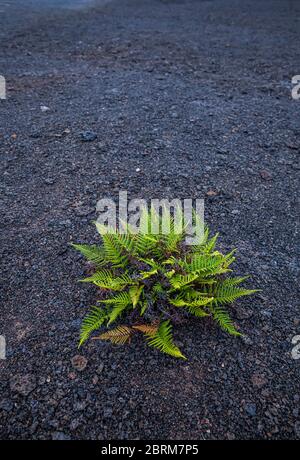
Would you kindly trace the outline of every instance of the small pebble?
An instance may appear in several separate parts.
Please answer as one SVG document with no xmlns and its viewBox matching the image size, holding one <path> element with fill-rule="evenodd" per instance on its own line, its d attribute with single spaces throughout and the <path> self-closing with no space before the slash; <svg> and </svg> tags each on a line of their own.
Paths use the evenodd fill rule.
<svg viewBox="0 0 300 460">
<path fill-rule="evenodd" d="M 46 112 L 50 110 L 50 108 L 44 105 L 41 105 L 40 108 L 42 112 Z"/>
<path fill-rule="evenodd" d="M 246 412 L 249 416 L 253 416 L 252 417 L 256 415 L 256 404 L 252 403 L 249 403 L 245 404 L 244 408 Z"/>
<path fill-rule="evenodd" d="M 80 133 L 81 139 L 81 140 L 85 142 L 89 142 L 93 141 L 97 138 L 97 134 L 95 132 L 91 131 L 85 131 Z"/>
<path fill-rule="evenodd" d="M 74 368 L 80 371 L 82 371 L 86 368 L 87 364 L 87 360 L 84 356 L 80 355 L 75 355 L 71 360 L 71 362 Z"/>
</svg>

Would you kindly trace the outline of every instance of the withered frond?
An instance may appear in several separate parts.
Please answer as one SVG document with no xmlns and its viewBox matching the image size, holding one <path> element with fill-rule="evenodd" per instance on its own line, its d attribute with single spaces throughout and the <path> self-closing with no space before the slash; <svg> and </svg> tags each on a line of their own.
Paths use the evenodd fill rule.
<svg viewBox="0 0 300 460">
<path fill-rule="evenodd" d="M 118 344 L 122 345 L 126 343 L 130 338 L 132 334 L 132 330 L 130 327 L 121 325 L 113 329 L 102 334 L 98 337 L 94 337 L 94 339 L 107 340 L 111 341 L 114 344 Z"/>
<path fill-rule="evenodd" d="M 159 321 L 154 321 L 153 323 L 149 324 L 143 324 L 131 326 L 135 329 L 141 331 L 141 332 L 150 337 L 155 335 L 159 327 Z"/>
</svg>

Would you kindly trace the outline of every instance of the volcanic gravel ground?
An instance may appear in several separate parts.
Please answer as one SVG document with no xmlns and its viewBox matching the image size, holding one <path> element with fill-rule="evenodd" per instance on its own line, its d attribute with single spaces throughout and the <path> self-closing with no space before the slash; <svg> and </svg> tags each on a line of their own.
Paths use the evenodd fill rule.
<svg viewBox="0 0 300 460">
<path fill-rule="evenodd" d="M 43 7 L 14 0 L 9 7 L 1 1 L 1 44 L 0 73 L 6 77 L 8 98 L 0 101 L 1 188 L 1 276 L 2 292 L 0 333 L 7 338 L 7 359 L 0 361 L 0 436 L 4 439 L 237 439 L 300 438 L 299 385 L 300 360 L 292 358 L 292 338 L 300 332 L 299 281 L 299 206 L 298 187 L 300 139 L 300 101 L 291 99 L 291 77 L 299 73 L 300 1 L 121 0 L 108 3 L 86 1 L 82 7 L 57 9 L 43 1 Z M 77 351 L 80 322 L 97 294 L 93 288 L 76 282 L 86 271 L 83 259 L 67 243 L 96 241 L 98 237 L 91 221 L 97 219 L 96 204 L 101 197 L 118 198 L 118 190 L 127 190 L 130 198 L 205 198 L 205 218 L 213 231 L 220 231 L 220 249 L 227 250 L 237 246 L 236 273 L 253 275 L 246 285 L 263 291 L 232 306 L 232 316 L 245 335 L 244 339 L 228 336 L 209 320 L 193 320 L 175 329 L 175 339 L 189 360 L 175 360 L 135 340 L 128 346 L 114 348 L 108 343 L 93 340 Z M 98 136 L 94 141 L 84 142 L 81 133 L 89 130 Z"/>
</svg>

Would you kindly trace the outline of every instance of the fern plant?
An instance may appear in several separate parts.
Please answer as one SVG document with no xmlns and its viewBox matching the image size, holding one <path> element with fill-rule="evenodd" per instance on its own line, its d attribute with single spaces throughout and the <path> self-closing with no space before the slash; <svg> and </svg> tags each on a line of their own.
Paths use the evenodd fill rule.
<svg viewBox="0 0 300 460">
<path fill-rule="evenodd" d="M 235 259 L 233 251 L 225 255 L 215 249 L 218 235 L 210 237 L 208 228 L 205 229 L 204 235 L 197 245 L 189 246 L 184 244 L 185 230 L 177 232 L 172 218 L 168 235 L 162 232 L 164 215 L 155 217 L 160 221 L 159 233 L 137 233 L 127 225 L 127 232 L 113 231 L 107 232 L 107 228 L 96 222 L 96 227 L 102 238 L 102 246 L 73 244 L 74 248 L 78 250 L 93 264 L 94 270 L 91 276 L 80 281 L 96 284 L 99 289 L 99 300 L 82 322 L 79 346 L 83 344 L 95 330 L 118 324 L 92 339 L 108 340 L 114 344 L 126 344 L 136 334 L 141 334 L 150 345 L 174 357 L 185 358 L 174 342 L 172 335 L 172 323 L 177 322 L 186 317 L 210 317 L 218 323 L 221 328 L 229 334 L 237 336 L 241 335 L 231 319 L 225 306 L 239 298 L 253 293 L 257 290 L 246 289 L 240 286 L 247 277 L 231 277 L 231 265 Z M 140 227 L 149 230 L 150 214 L 144 213 Z M 127 324 L 119 324 L 121 318 Z"/>
</svg>

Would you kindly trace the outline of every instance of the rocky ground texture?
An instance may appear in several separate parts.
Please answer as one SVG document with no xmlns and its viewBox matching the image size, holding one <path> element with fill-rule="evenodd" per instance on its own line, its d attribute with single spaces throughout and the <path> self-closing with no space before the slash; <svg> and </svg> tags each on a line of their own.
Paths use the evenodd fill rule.
<svg viewBox="0 0 300 460">
<path fill-rule="evenodd" d="M 0 3 L 1 27 L 0 73 L 6 77 L 8 97 L 0 102 L 1 194 L 1 306 L 0 333 L 7 338 L 7 359 L 0 361 L 0 438 L 5 439 L 251 439 L 300 439 L 300 360 L 292 359 L 292 337 L 300 334 L 299 281 L 299 201 L 300 101 L 291 99 L 291 77 L 299 73 L 300 2 L 296 1 L 237 0 L 118 0 L 110 2 L 76 2 L 76 8 L 44 2 L 39 9 L 33 0 L 24 8 L 22 1 Z M 206 222 L 220 234 L 221 249 L 238 248 L 237 273 L 254 275 L 247 285 L 263 291 L 234 305 L 231 313 L 245 335 L 243 339 L 227 336 L 210 321 L 196 320 L 177 328 L 175 338 L 189 359 L 183 362 L 164 355 L 136 340 L 129 346 L 114 348 L 108 343 L 92 341 L 77 351 L 79 324 L 87 309 L 95 300 L 95 290 L 76 281 L 84 274 L 84 261 L 67 243 L 96 241 L 97 235 L 91 221 L 97 217 L 96 201 L 104 197 L 118 198 L 118 190 L 127 190 L 130 197 L 204 198 Z"/>
</svg>

